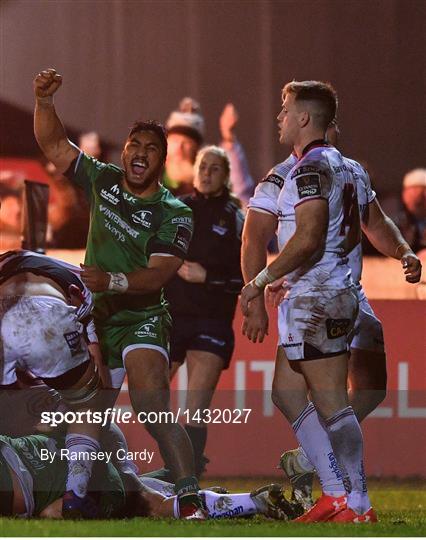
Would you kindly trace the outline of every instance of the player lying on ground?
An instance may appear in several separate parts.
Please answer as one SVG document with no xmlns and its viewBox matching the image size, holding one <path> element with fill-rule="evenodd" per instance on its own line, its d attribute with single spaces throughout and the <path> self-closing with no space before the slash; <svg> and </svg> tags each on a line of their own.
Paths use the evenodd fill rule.
<svg viewBox="0 0 426 540">
<path fill-rule="evenodd" d="M 80 269 L 58 260 L 28 251 L 11 251 L 0 256 L 0 288 L 1 348 L 4 356 L 0 384 L 2 391 L 12 390 L 18 386 L 16 369 L 29 370 L 52 388 L 56 389 L 71 409 L 82 412 L 101 409 L 100 398 L 101 381 L 99 373 L 90 357 L 89 348 L 97 355 L 97 339 L 91 319 L 92 299 L 91 293 L 80 278 Z M 68 507 L 68 498 L 77 496 L 84 504 L 86 511 L 90 512 L 91 502 L 86 496 L 92 464 L 89 460 L 70 459 L 64 501 L 64 516 L 69 510 L 72 518 L 72 509 Z M 87 422 L 83 417 L 82 423 L 70 425 L 65 443 L 70 451 L 96 451 L 99 447 L 98 441 L 100 433 L 99 425 Z M 2 407 L 2 423 L 15 420 L 7 417 L 13 409 Z"/>
<path fill-rule="evenodd" d="M 67 465 L 60 453 L 64 445 L 64 439 L 61 434 L 55 436 L 37 435 L 15 438 L 0 436 L 0 487 L 2 494 L 0 505 L 0 516 L 62 518 L 62 496 L 65 490 Z M 130 462 L 116 459 L 118 448 L 126 449 L 127 445 L 120 431 L 116 426 L 110 437 L 105 440 L 105 451 L 100 460 L 94 462 L 93 473 L 89 483 L 88 490 L 97 503 L 97 513 L 92 516 L 99 519 L 131 517 L 180 517 L 179 507 L 174 485 L 151 478 L 138 478 Z M 232 494 L 215 492 L 207 489 L 200 492 L 210 517 L 215 519 L 248 516 L 259 514 L 283 520 L 288 520 L 298 516 L 303 511 L 301 505 L 288 502 L 280 486 L 266 486 L 251 493 Z M 108 460 L 108 452 L 111 452 L 112 459 Z"/>
</svg>

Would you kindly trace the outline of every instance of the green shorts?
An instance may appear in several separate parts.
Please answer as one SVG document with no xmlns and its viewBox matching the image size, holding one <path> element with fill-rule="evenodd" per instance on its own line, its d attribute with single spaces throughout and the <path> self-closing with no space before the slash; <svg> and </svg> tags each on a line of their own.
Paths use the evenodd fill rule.
<svg viewBox="0 0 426 540">
<path fill-rule="evenodd" d="M 171 318 L 168 312 L 152 315 L 152 312 L 139 312 L 137 321 L 133 320 L 127 324 L 101 325 L 97 323 L 96 328 L 105 364 L 111 369 L 124 368 L 124 359 L 127 353 L 135 349 L 144 348 L 153 349 L 159 351 L 169 363 L 169 339 L 171 327 Z"/>
</svg>

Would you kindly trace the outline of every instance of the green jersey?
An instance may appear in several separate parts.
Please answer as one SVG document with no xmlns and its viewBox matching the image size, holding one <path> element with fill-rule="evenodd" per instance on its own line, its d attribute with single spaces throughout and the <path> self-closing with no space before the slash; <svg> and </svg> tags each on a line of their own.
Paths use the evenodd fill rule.
<svg viewBox="0 0 426 540">
<path fill-rule="evenodd" d="M 0 435 L 0 487 L 7 480 L 8 470 L 5 465 L 6 461 L 19 477 L 29 515 L 37 516 L 40 512 L 63 495 L 65 491 L 68 467 L 67 459 L 61 458 L 61 448 L 64 448 L 64 437 L 53 438 L 42 435 L 31 435 L 24 437 L 12 438 Z M 94 464 L 92 476 L 88 486 L 89 492 L 95 492 L 99 493 L 98 505 L 99 509 L 99 518 L 108 518 L 120 515 L 125 503 L 125 490 L 121 477 L 113 464 L 99 461 Z M 53 461 L 49 457 L 48 452 L 55 455 Z"/>
<path fill-rule="evenodd" d="M 139 198 L 123 188 L 124 171 L 112 164 L 105 164 L 81 152 L 72 170 L 67 173 L 72 180 L 84 188 L 91 201 L 91 216 L 85 263 L 89 265 L 95 265 L 104 271 L 128 273 L 147 266 L 150 256 L 154 254 L 173 255 L 184 259 L 186 255 L 192 233 L 192 212 L 186 205 L 171 195 L 165 187 L 149 197 Z M 119 294 L 113 291 L 94 293 L 95 318 L 103 324 L 123 324 L 123 315 L 127 322 L 141 310 L 153 310 L 153 315 L 165 313 L 165 303 L 162 291 L 146 294 Z"/>
</svg>

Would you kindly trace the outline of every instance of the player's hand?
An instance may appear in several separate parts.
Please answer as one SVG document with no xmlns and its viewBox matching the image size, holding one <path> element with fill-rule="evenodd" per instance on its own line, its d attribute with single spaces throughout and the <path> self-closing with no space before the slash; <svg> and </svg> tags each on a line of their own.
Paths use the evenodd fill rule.
<svg viewBox="0 0 426 540">
<path fill-rule="evenodd" d="M 105 272 L 101 270 L 95 266 L 91 266 L 80 264 L 82 270 L 80 275 L 83 282 L 92 292 L 100 292 L 108 290 L 110 280 L 110 276 Z"/>
<path fill-rule="evenodd" d="M 284 299 L 288 290 L 288 286 L 285 277 L 283 277 L 276 280 L 268 285 L 265 290 L 265 298 L 267 305 L 277 308 Z"/>
<path fill-rule="evenodd" d="M 410 283 L 416 283 L 420 281 L 422 266 L 420 259 L 413 253 L 408 253 L 401 258 L 401 263 L 404 270 L 404 273 L 406 277 L 406 281 Z"/>
<path fill-rule="evenodd" d="M 196 262 L 184 261 L 184 262 L 177 272 L 179 276 L 183 279 L 188 282 L 195 283 L 205 283 L 207 274 L 206 270 L 203 266 Z"/>
<path fill-rule="evenodd" d="M 254 343 L 258 342 L 262 343 L 266 335 L 268 335 L 268 330 L 269 320 L 262 296 L 259 296 L 251 301 L 248 307 L 248 314 L 244 317 L 242 327 L 242 332 L 248 339 Z"/>
<path fill-rule="evenodd" d="M 238 122 L 239 117 L 237 111 L 232 103 L 228 103 L 224 108 L 221 114 L 219 121 L 220 130 L 222 138 L 225 142 L 233 142 L 235 138 L 234 130 Z"/>
<path fill-rule="evenodd" d="M 57 70 L 50 68 L 39 73 L 35 78 L 33 82 L 34 91 L 36 98 L 44 98 L 52 96 L 58 89 L 62 83 L 62 76 L 55 71 Z"/>
<path fill-rule="evenodd" d="M 109 369 L 103 362 L 101 351 L 99 343 L 94 342 L 88 344 L 88 348 L 91 356 L 93 359 L 96 366 L 101 379 L 103 388 L 112 388 L 111 376 Z"/>
<path fill-rule="evenodd" d="M 263 290 L 257 287 L 251 282 L 250 282 L 244 286 L 241 292 L 240 300 L 240 304 L 242 312 L 244 316 L 249 316 L 249 303 L 255 298 L 263 294 Z"/>
</svg>

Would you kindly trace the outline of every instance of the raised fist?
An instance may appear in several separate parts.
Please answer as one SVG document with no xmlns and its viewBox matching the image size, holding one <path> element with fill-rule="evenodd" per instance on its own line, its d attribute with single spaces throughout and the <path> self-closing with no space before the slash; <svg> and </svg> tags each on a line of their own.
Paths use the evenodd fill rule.
<svg viewBox="0 0 426 540">
<path fill-rule="evenodd" d="M 44 98 L 52 96 L 58 89 L 62 83 L 62 76 L 56 73 L 56 69 L 50 68 L 43 71 L 38 74 L 33 81 L 34 91 L 36 98 Z"/>
</svg>

